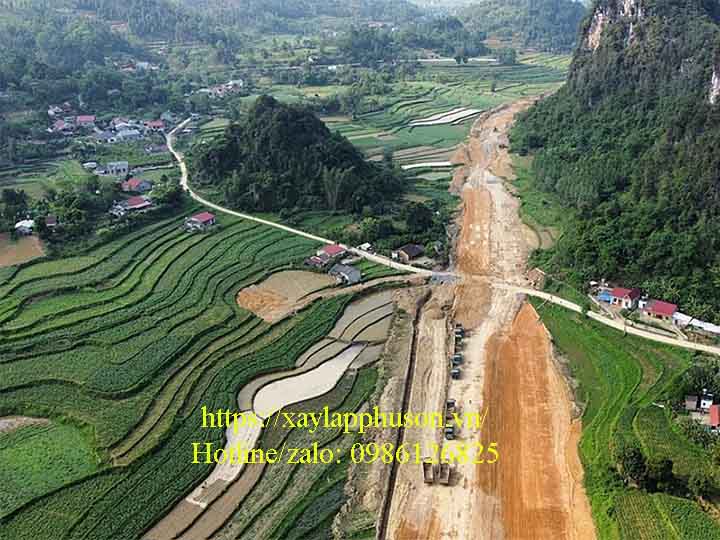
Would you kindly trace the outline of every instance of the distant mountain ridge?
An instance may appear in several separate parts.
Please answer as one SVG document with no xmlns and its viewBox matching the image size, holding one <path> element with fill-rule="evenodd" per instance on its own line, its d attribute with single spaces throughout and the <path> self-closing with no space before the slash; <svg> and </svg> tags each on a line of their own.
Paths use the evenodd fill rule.
<svg viewBox="0 0 720 540">
<path fill-rule="evenodd" d="M 460 10 L 459 15 L 471 28 L 484 32 L 490 37 L 511 38 L 523 46 L 558 52 L 570 52 L 576 44 L 579 25 L 586 13 L 585 5 L 571 0 L 476 0 L 473 4 Z"/>
<path fill-rule="evenodd" d="M 540 186 L 559 195 L 568 206 L 577 209 L 578 225 L 567 232 L 553 253 L 549 265 L 570 270 L 581 280 L 604 277 L 643 287 L 652 295 L 682 304 L 685 311 L 720 322 L 720 152 L 720 4 L 710 0 L 598 0 L 582 26 L 581 40 L 572 62 L 567 85 L 556 94 L 533 108 L 519 123 L 513 135 L 513 146 L 518 151 L 536 153 L 533 168 Z"/>
</svg>

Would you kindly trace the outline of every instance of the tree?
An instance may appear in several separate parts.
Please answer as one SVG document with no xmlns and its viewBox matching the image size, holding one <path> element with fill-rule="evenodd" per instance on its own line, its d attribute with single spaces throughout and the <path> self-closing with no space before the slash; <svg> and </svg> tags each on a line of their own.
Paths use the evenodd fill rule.
<svg viewBox="0 0 720 540">
<path fill-rule="evenodd" d="M 675 477 L 673 473 L 673 462 L 669 459 L 666 458 L 662 459 L 652 459 L 647 462 L 647 475 L 645 481 L 645 487 L 650 491 L 655 491 L 670 492 L 674 488 L 675 482 Z"/>
<path fill-rule="evenodd" d="M 699 467 L 692 471 L 688 480 L 688 488 L 693 495 L 697 497 L 705 497 L 711 493 L 713 485 L 712 476 L 709 470 L 706 468 Z"/>
<path fill-rule="evenodd" d="M 647 466 L 645 457 L 640 449 L 635 446 L 626 446 L 621 450 L 617 459 L 620 472 L 626 482 L 634 482 L 642 486 L 647 472 Z"/>
<path fill-rule="evenodd" d="M 414 233 L 426 232 L 432 227 L 433 221 L 433 214 L 431 209 L 423 203 L 412 203 L 407 209 L 406 220 L 409 232 Z"/>
<path fill-rule="evenodd" d="M 504 48 L 497 51 L 498 62 L 502 65 L 515 65 L 517 62 L 517 51 L 513 48 Z"/>
</svg>

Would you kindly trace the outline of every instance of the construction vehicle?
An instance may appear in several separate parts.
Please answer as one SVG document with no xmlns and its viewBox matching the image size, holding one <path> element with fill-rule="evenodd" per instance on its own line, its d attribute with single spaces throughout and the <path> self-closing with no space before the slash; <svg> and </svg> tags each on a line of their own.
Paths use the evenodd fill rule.
<svg viewBox="0 0 720 540">
<path fill-rule="evenodd" d="M 453 367 L 456 367 L 464 363 L 463 355 L 459 353 L 457 353 L 453 355 L 451 360 Z"/>
<path fill-rule="evenodd" d="M 452 411 L 456 409 L 457 404 L 455 399 L 449 398 L 448 398 L 446 402 L 446 408 L 448 411 Z"/>
<path fill-rule="evenodd" d="M 455 427 L 451 425 L 445 427 L 444 432 L 445 438 L 448 440 L 454 440 L 455 438 Z"/>
<path fill-rule="evenodd" d="M 439 482 L 444 485 L 449 485 L 450 481 L 451 471 L 451 467 L 449 463 L 445 462 L 440 464 L 439 469 Z"/>
<path fill-rule="evenodd" d="M 451 378 L 455 380 L 457 380 L 461 379 L 461 369 L 457 367 L 451 369 Z"/>
<path fill-rule="evenodd" d="M 435 466 L 430 458 L 424 458 L 422 465 L 423 474 L 424 482 L 427 484 L 433 484 L 435 481 Z"/>
</svg>

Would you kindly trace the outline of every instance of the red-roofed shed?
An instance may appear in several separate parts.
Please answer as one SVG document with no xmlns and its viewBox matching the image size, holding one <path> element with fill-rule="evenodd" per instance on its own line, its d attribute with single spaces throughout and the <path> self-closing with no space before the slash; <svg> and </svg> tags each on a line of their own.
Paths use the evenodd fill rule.
<svg viewBox="0 0 720 540">
<path fill-rule="evenodd" d="M 143 196 L 134 196 L 126 200 L 124 206 L 129 210 L 140 210 L 148 207 L 152 205 L 151 201 L 147 198 Z"/>
<path fill-rule="evenodd" d="M 216 216 L 209 212 L 202 212 L 187 219 L 185 223 L 187 229 L 191 230 L 204 229 L 211 226 L 215 225 L 216 221 Z"/>
<path fill-rule="evenodd" d="M 330 258 L 334 258 L 342 255 L 346 253 L 346 249 L 341 246 L 337 244 L 327 245 L 317 252 L 318 256 L 323 253 L 330 257 Z"/>
<path fill-rule="evenodd" d="M 678 311 L 678 306 L 674 304 L 658 300 L 650 300 L 644 309 L 645 313 L 652 317 L 670 321 L 672 321 L 674 314 Z"/>
<path fill-rule="evenodd" d="M 96 117 L 93 115 L 78 115 L 76 118 L 76 124 L 80 126 L 87 126 L 92 125 L 96 122 Z"/>
<path fill-rule="evenodd" d="M 720 405 L 715 404 L 710 407 L 709 411 L 710 419 L 710 426 L 715 428 L 720 427 Z"/>
</svg>

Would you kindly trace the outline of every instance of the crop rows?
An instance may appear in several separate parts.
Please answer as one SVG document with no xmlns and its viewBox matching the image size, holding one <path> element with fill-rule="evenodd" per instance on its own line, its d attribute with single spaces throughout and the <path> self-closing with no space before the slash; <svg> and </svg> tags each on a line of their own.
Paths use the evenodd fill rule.
<svg viewBox="0 0 720 540">
<path fill-rule="evenodd" d="M 671 428 L 663 410 L 652 404 L 657 401 L 662 401 L 668 390 L 690 364 L 689 353 L 627 337 L 559 309 L 545 307 L 540 310 L 541 317 L 553 336 L 557 345 L 569 358 L 573 374 L 580 384 L 578 397 L 585 405 L 580 453 L 586 472 L 585 483 L 600 537 L 616 537 L 618 529 L 622 538 L 674 538 L 673 527 L 677 530 L 679 538 L 694 538 L 692 531 L 681 531 L 668 511 L 654 498 L 614 484 L 606 471 L 614 469 L 614 452 L 622 444 L 639 445 L 649 458 L 669 458 L 673 460 L 675 474 L 686 477 L 694 467 L 710 459 L 707 452 L 694 446 Z M 702 519 L 707 517 L 696 503 L 685 499 L 668 498 L 663 500 L 675 512 L 687 512 L 706 525 L 713 525 L 711 534 L 720 534 L 720 526 Z M 666 518 L 658 521 L 658 508 Z M 646 524 L 656 522 L 656 527 Z"/>
</svg>

